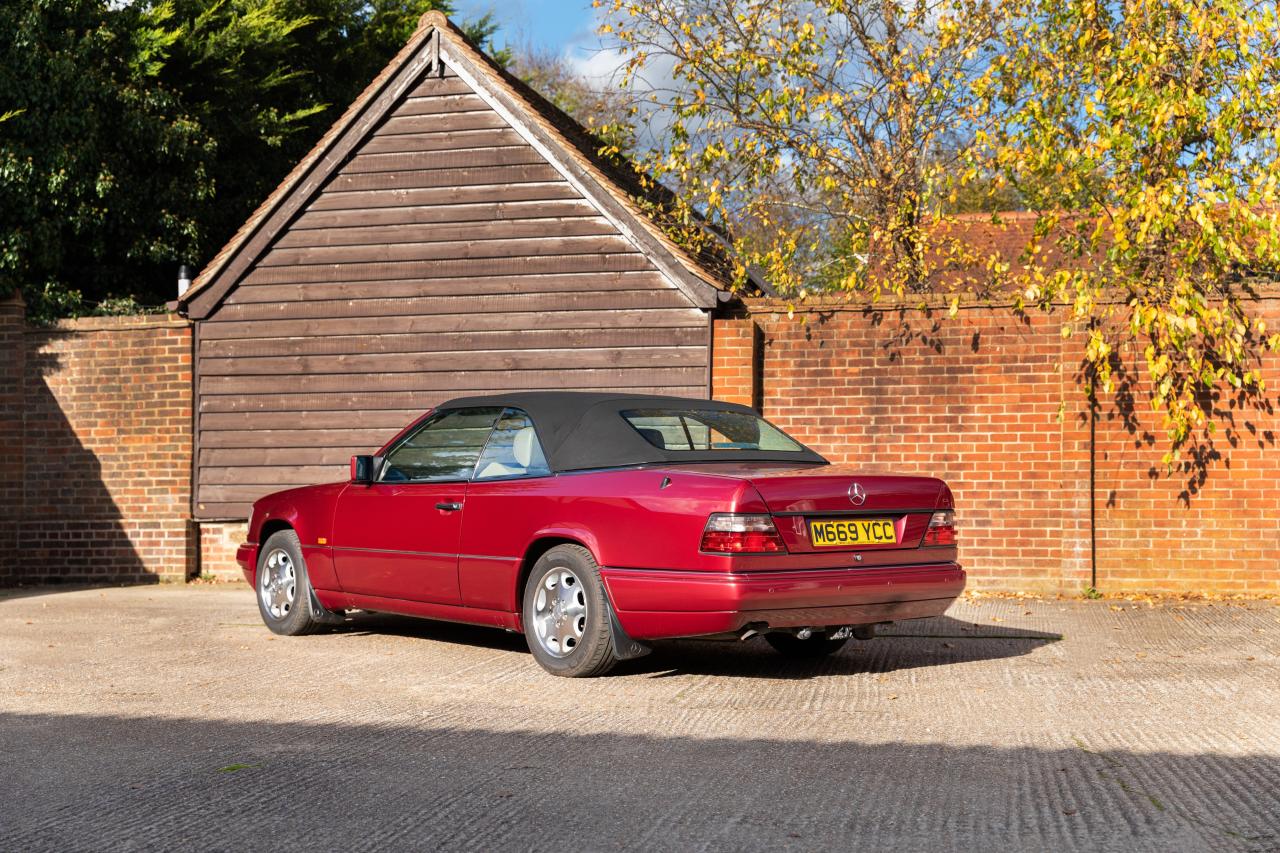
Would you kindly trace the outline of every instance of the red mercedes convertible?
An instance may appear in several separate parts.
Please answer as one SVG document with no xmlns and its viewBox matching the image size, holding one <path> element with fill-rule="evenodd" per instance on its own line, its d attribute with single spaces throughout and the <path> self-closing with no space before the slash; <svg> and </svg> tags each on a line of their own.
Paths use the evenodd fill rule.
<svg viewBox="0 0 1280 853">
<path fill-rule="evenodd" d="M 833 465 L 745 407 L 716 401 L 607 393 L 530 392 L 454 399 L 423 415 L 372 456 L 353 457 L 349 481 L 280 491 L 257 501 L 239 559 L 270 630 L 297 636 L 340 621 L 346 609 L 393 613 L 498 627 L 523 633 L 536 660 L 551 673 L 564 676 L 599 676 L 621 660 L 647 654 L 652 639 L 763 636 L 780 654 L 814 658 L 835 651 L 851 637 L 870 639 L 879 623 L 941 615 L 962 590 L 952 492 L 933 478 L 866 474 Z"/>
</svg>

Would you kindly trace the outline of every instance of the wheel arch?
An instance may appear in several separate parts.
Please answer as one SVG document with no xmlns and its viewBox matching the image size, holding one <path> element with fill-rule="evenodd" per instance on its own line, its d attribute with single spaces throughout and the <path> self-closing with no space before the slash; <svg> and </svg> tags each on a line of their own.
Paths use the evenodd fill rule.
<svg viewBox="0 0 1280 853">
<path fill-rule="evenodd" d="M 286 530 L 296 530 L 290 522 L 284 519 L 272 518 L 263 523 L 259 536 L 259 540 L 260 546 L 265 544 L 270 537 L 276 533 Z"/>
<path fill-rule="evenodd" d="M 592 538 L 562 531 L 540 534 L 532 540 L 526 549 L 517 572 L 513 596 L 516 606 L 514 611 L 518 614 L 522 613 L 525 586 L 534 566 L 541 557 L 554 547 L 564 544 L 575 545 L 586 548 L 599 563 L 598 553 L 587 540 Z"/>
</svg>

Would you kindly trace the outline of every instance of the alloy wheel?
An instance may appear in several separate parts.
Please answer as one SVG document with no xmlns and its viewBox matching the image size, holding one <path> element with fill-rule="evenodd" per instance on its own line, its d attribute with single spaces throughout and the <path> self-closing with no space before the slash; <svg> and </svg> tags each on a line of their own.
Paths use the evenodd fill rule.
<svg viewBox="0 0 1280 853">
<path fill-rule="evenodd" d="M 586 593 L 580 580 L 573 571 L 563 566 L 555 566 L 546 571 L 539 581 L 534 599 L 533 623 L 538 644 L 549 654 L 558 658 L 568 657 L 581 643 L 586 629 L 588 611 Z"/>
<path fill-rule="evenodd" d="M 269 553 L 260 573 L 259 584 L 259 593 L 264 609 L 272 618 L 281 619 L 287 616 L 294 606 L 297 589 L 297 572 L 291 557 L 282 549 L 275 549 Z"/>
</svg>

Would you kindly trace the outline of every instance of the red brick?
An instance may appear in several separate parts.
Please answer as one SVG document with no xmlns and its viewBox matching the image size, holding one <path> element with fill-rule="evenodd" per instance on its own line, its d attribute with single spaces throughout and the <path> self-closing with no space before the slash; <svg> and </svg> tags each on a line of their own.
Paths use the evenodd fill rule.
<svg viewBox="0 0 1280 853">
<path fill-rule="evenodd" d="M 12 301 L 0 305 L 0 447 L 10 450 L 0 476 L 0 583 L 92 582 L 129 582 L 185 578 L 195 564 L 194 526 L 190 520 L 191 416 L 190 327 L 178 318 L 147 316 L 66 321 L 51 328 L 26 327 L 19 305 Z"/>
<path fill-rule="evenodd" d="M 1089 482 L 1091 459 L 1096 466 L 1096 529 L 1098 585 L 1103 590 L 1280 594 L 1280 529 L 1274 521 L 1280 499 L 1280 450 L 1263 436 L 1280 436 L 1280 414 L 1238 414 L 1239 446 L 1216 440 L 1231 465 L 1215 464 L 1202 491 L 1188 502 L 1179 498 L 1187 477 L 1148 476 L 1161 451 L 1158 446 L 1136 445 L 1117 413 L 1105 409 L 1096 427 L 1096 451 L 1091 453 L 1085 401 L 1075 381 L 1078 340 L 1062 340 L 1058 319 L 1035 314 L 1026 324 L 999 308 L 974 306 L 927 337 L 893 337 L 904 328 L 928 330 L 922 312 L 907 308 L 878 327 L 863 309 L 847 305 L 802 309 L 790 320 L 783 304 L 759 299 L 742 316 L 714 322 L 712 384 L 716 398 L 738 400 L 754 394 L 764 415 L 837 462 L 941 476 L 953 486 L 962 519 L 962 557 L 976 587 L 1078 591 L 1091 582 Z M 1265 298 L 1261 311 L 1271 325 L 1280 325 L 1280 298 Z M 1136 415 L 1154 436 L 1164 435 L 1139 396 Z M 1269 388 L 1280 387 L 1280 359 L 1270 358 L 1263 373 Z M 745 346 L 746 329 L 761 330 L 754 350 Z"/>
</svg>

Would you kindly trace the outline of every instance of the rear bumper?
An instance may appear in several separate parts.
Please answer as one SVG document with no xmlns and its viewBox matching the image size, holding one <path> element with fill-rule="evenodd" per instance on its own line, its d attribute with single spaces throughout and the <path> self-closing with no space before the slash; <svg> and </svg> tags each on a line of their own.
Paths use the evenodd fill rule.
<svg viewBox="0 0 1280 853">
<path fill-rule="evenodd" d="M 241 568 L 247 581 L 251 586 L 255 584 L 258 545 L 253 543 L 244 543 L 237 548 L 236 561 Z"/>
<path fill-rule="evenodd" d="M 774 628 L 855 625 L 941 615 L 964 589 L 965 573 L 956 562 L 866 569 L 842 569 L 746 573 L 724 573 L 602 568 L 601 572 L 623 630 L 636 639 L 671 638 L 735 632 L 755 623 Z"/>
</svg>

